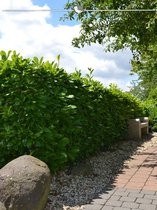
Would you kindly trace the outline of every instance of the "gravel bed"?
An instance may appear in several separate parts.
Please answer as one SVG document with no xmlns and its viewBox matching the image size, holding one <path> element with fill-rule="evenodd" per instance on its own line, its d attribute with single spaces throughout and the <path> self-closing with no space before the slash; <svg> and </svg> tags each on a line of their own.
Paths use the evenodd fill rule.
<svg viewBox="0 0 157 210">
<path fill-rule="evenodd" d="M 145 150 L 150 147 L 157 145 L 157 134 L 155 133 L 151 136 L 149 136 L 141 141 L 124 141 L 117 144 L 113 146 L 110 150 L 101 152 L 93 157 L 83 162 L 76 164 L 73 168 L 64 171 L 52 177 L 51 187 L 47 204 L 45 210 L 79 210 L 83 209 L 83 205 L 90 203 L 96 197 L 103 193 L 107 185 L 112 184 L 114 179 L 120 170 L 124 168 L 127 163 L 137 155 Z"/>
</svg>

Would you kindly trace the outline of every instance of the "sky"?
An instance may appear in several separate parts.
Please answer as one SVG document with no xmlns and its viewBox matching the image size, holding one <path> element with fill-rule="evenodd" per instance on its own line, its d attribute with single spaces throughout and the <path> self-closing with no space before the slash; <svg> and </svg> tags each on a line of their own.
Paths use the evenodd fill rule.
<svg viewBox="0 0 157 210">
<path fill-rule="evenodd" d="M 70 73 L 76 70 L 80 70 L 84 76 L 88 72 L 88 68 L 94 69 L 94 79 L 102 82 L 104 86 L 108 86 L 111 83 L 117 84 L 119 88 L 125 91 L 129 90 L 130 82 L 136 77 L 129 74 L 131 69 L 130 60 L 133 56 L 129 50 L 119 51 L 116 53 L 104 53 L 104 46 L 98 44 L 94 44 L 80 49 L 72 47 L 71 42 L 73 38 L 79 36 L 80 22 L 72 21 L 60 21 L 60 17 L 64 16 L 64 12 L 27 12 L 20 13 L 2 12 L 2 10 L 9 9 L 48 9 L 63 10 L 65 3 L 69 0 L 7 0 L 3 1 L 1 0 L 0 9 L 0 50 L 15 50 L 23 56 L 31 58 L 35 56 L 39 57 L 43 56 L 45 60 L 55 61 L 57 55 L 60 55 L 60 67 L 63 67 L 66 71 Z"/>
</svg>

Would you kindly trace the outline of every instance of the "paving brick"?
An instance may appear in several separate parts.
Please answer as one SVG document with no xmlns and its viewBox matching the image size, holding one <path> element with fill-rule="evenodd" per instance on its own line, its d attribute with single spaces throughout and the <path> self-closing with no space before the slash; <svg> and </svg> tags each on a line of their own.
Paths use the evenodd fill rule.
<svg viewBox="0 0 157 210">
<path fill-rule="evenodd" d="M 122 204 L 122 202 L 120 201 L 108 200 L 106 203 L 106 205 L 116 207 L 120 207 Z"/>
<path fill-rule="evenodd" d="M 156 210 L 156 205 L 153 205 L 149 204 L 151 205 L 147 204 L 140 204 L 139 209 L 148 210 Z"/>
<path fill-rule="evenodd" d="M 131 210 L 131 208 L 126 208 L 118 207 L 114 207 L 113 210 Z"/>
<path fill-rule="evenodd" d="M 146 181 L 149 183 L 150 182 L 154 182 L 156 185 L 157 181 L 156 177 L 148 177 L 150 178 Z"/>
<path fill-rule="evenodd" d="M 150 195 L 146 194 L 145 196 L 144 194 L 144 198 L 149 199 L 157 200 L 157 195 Z"/>
<path fill-rule="evenodd" d="M 136 203 L 145 204 L 151 204 L 152 203 L 152 199 L 140 198 L 139 197 L 136 201 Z"/>
<path fill-rule="evenodd" d="M 122 192 L 126 192 L 128 190 L 125 188 L 117 188 L 115 192 L 117 191 Z"/>
<path fill-rule="evenodd" d="M 147 179 L 148 183 L 150 181 L 154 181 L 156 184 L 157 179 L 156 181 L 156 177 L 152 176 L 149 176 L 148 181 Z"/>
<path fill-rule="evenodd" d="M 120 198 L 120 201 L 126 201 L 133 202 L 137 199 L 134 197 L 128 197 L 130 196 L 126 197 L 124 196 Z"/>
<path fill-rule="evenodd" d="M 127 189 L 126 191 L 130 193 L 140 193 L 141 191 L 141 189 Z"/>
<path fill-rule="evenodd" d="M 130 182 L 137 183 L 143 183 L 147 181 L 147 178 L 143 178 L 142 176 L 142 178 L 140 177 L 136 178 L 138 177 L 133 177 L 130 181 Z"/>
<path fill-rule="evenodd" d="M 105 193 L 105 194 L 100 195 L 100 199 L 104 199 L 105 200 L 109 199 L 112 195 L 110 194 Z"/>
<path fill-rule="evenodd" d="M 137 209 L 134 208 L 131 208 L 131 210 L 142 210 L 138 208 L 139 209 L 135 208 Z"/>
<path fill-rule="evenodd" d="M 139 172 L 138 172 L 132 177 L 135 178 L 141 178 L 148 179 L 149 178 L 149 174 L 142 174 Z"/>
<path fill-rule="evenodd" d="M 123 172 L 125 173 L 121 176 L 126 176 L 130 177 L 134 175 L 137 171 L 137 169 L 127 169 Z"/>
<path fill-rule="evenodd" d="M 122 175 L 118 176 L 115 180 L 115 181 L 119 180 L 123 181 L 127 181 L 131 178 L 129 177 L 131 176 Z"/>
<path fill-rule="evenodd" d="M 153 200 L 152 203 L 152 204 L 157 205 L 157 200 Z"/>
<path fill-rule="evenodd" d="M 100 210 L 114 210 L 114 207 L 109 206 L 105 206 Z"/>
<path fill-rule="evenodd" d="M 129 193 L 128 197 L 140 198 L 144 197 L 144 194 L 140 193 Z"/>
<path fill-rule="evenodd" d="M 126 191 L 125 192 L 117 190 L 114 194 L 115 195 L 126 196 L 130 193 Z"/>
<path fill-rule="evenodd" d="M 126 187 L 131 188 L 133 187 L 133 189 L 142 189 L 142 188 L 144 185 L 144 183 L 139 183 L 129 182 L 126 186 Z"/>
<path fill-rule="evenodd" d="M 140 167 L 142 168 L 139 169 L 139 173 L 143 174 L 147 174 L 145 173 L 150 174 L 152 172 L 152 168 L 146 168 L 147 165 L 150 165 L 148 164 L 146 165 L 144 161 L 144 165 Z"/>
<path fill-rule="evenodd" d="M 87 204 L 89 205 L 85 205 L 83 209 L 84 210 L 101 210 L 102 209 L 102 205 L 97 205 Z M 110 210 L 110 209 L 109 208 L 109 210 Z M 111 208 L 111 210 L 112 210 L 112 209 Z"/>
<path fill-rule="evenodd" d="M 128 187 L 128 188 L 136 190 L 137 189 L 142 189 L 143 187 L 144 186 L 139 186 L 134 184 L 134 185 L 131 183 L 127 184 L 126 187 Z"/>
<path fill-rule="evenodd" d="M 151 186 L 147 185 L 143 187 L 143 190 L 156 191 L 157 187 L 157 186 L 155 187 L 156 186 Z"/>
<path fill-rule="evenodd" d="M 122 207 L 133 208 L 138 208 L 139 206 L 139 204 L 132 202 L 124 202 L 122 205 Z"/>
<path fill-rule="evenodd" d="M 127 183 L 121 183 L 117 182 L 116 184 L 115 182 L 115 186 L 120 188 L 124 188 L 126 184 Z"/>
<path fill-rule="evenodd" d="M 118 183 L 119 185 L 122 184 L 120 185 L 124 184 L 123 185 L 127 184 L 129 180 L 115 180 L 114 183 L 117 187 Z"/>
<path fill-rule="evenodd" d="M 121 196 L 119 195 L 112 195 L 110 199 L 111 200 L 115 200 L 116 201 L 120 200 Z"/>
<path fill-rule="evenodd" d="M 153 195 L 155 195 L 155 191 L 142 190 L 141 193 Z"/>
<path fill-rule="evenodd" d="M 156 191 L 157 189 L 157 183 L 150 182 L 152 183 L 148 182 L 150 183 L 146 183 L 144 187 L 146 187 L 144 188 L 148 187 L 152 190 Z"/>
</svg>

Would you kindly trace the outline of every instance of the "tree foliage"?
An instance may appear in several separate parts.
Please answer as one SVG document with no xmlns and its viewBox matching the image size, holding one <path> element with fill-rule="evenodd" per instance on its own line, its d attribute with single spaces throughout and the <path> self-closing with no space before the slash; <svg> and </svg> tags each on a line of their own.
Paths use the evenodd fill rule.
<svg viewBox="0 0 157 210">
<path fill-rule="evenodd" d="M 143 86 L 141 85 L 142 81 L 136 80 L 132 80 L 131 83 L 130 87 L 128 88 L 130 88 L 129 93 L 130 93 L 136 97 L 141 100 L 145 100 L 148 96 L 148 92 L 146 91 L 145 90 Z"/>
<path fill-rule="evenodd" d="M 135 58 L 132 62 L 133 69 L 132 71 L 138 74 L 139 78 L 138 82 L 132 86 L 131 90 L 130 91 L 133 95 L 145 101 L 146 113 L 147 116 L 149 116 L 150 124 L 152 131 L 157 131 L 157 102 L 156 104 L 157 98 L 157 49 L 157 45 L 153 45 L 148 47 L 147 50 L 142 53 L 141 52 L 140 58 Z"/>
<path fill-rule="evenodd" d="M 148 98 L 151 92 L 155 87 L 156 89 L 157 79 L 157 43 L 156 41 L 156 45 L 151 45 L 146 49 L 148 50 L 144 51 L 141 53 L 139 58 L 134 58 L 136 59 L 132 60 L 132 72 L 137 73 L 139 77 L 139 81 L 138 86 L 140 86 L 140 88 L 144 90 L 145 94 L 145 98 Z"/>
<path fill-rule="evenodd" d="M 147 92 L 146 96 L 150 90 L 156 82 L 157 60 L 157 12 L 156 14 L 157 6 L 157 0 L 98 0 L 74 0 L 66 4 L 66 9 L 73 9 L 75 5 L 80 5 L 84 8 L 84 12 L 78 14 L 74 11 L 68 13 L 65 17 L 71 19 L 76 19 L 81 21 L 81 25 L 80 36 L 73 39 L 73 45 L 77 47 L 82 47 L 86 44 L 91 45 L 89 44 L 96 43 L 103 44 L 105 49 L 110 51 L 116 51 L 120 49 L 126 48 L 130 48 L 133 53 L 132 66 L 132 72 L 138 74 L 140 83 L 138 85 Z M 118 11 L 97 11 L 102 9 L 113 10 L 120 10 Z M 125 10 L 137 10 L 135 11 L 123 11 Z M 94 11 L 85 11 L 87 10 L 96 10 Z M 149 10 L 147 11 L 139 11 L 141 10 Z"/>
<path fill-rule="evenodd" d="M 77 47 L 82 47 L 86 44 L 91 45 L 89 44 L 96 43 L 103 44 L 106 50 L 116 51 L 127 47 L 131 49 L 133 53 L 132 66 L 132 72 L 138 74 L 139 78 L 139 82 L 137 86 L 132 87 L 133 92 L 137 94 L 137 90 L 142 90 L 146 91 L 142 95 L 148 96 L 150 91 L 155 85 L 157 81 L 157 12 L 156 14 L 157 6 L 157 0 L 90 0 L 74 0 L 66 3 L 66 8 L 73 10 L 76 5 L 80 5 L 84 8 L 84 12 L 77 14 L 74 10 L 65 15 L 65 19 L 67 18 L 71 20 L 76 19 L 81 21 L 81 25 L 80 36 L 73 39 L 73 45 Z M 98 11 L 103 9 L 110 10 L 120 10 L 118 11 Z M 126 10 L 137 10 L 135 11 L 124 11 Z M 141 10 L 149 10 L 147 11 L 139 11 Z M 96 10 L 94 11 L 87 11 L 89 10 Z M 133 89 L 135 87 L 135 92 Z"/>
<path fill-rule="evenodd" d="M 157 15 L 155 9 L 157 9 L 157 0 L 93 0 L 74 0 L 66 4 L 66 9 L 73 9 L 77 5 L 82 5 L 85 11 L 78 14 L 74 11 L 69 12 L 64 18 L 67 18 L 71 20 L 76 19 L 81 21 L 81 25 L 80 36 L 73 39 L 73 45 L 77 47 L 84 46 L 85 44 L 98 43 L 103 44 L 107 50 L 117 50 L 129 47 L 132 51 L 141 52 L 141 49 L 146 49 L 150 45 L 156 43 L 157 35 Z M 132 10 L 130 9 L 141 10 L 149 9 L 155 11 L 120 11 L 122 10 Z M 96 11 L 97 10 L 104 10 L 102 9 L 115 10 L 120 10 L 118 11 Z M 94 11 L 86 11 L 86 10 L 96 10 Z"/>
</svg>

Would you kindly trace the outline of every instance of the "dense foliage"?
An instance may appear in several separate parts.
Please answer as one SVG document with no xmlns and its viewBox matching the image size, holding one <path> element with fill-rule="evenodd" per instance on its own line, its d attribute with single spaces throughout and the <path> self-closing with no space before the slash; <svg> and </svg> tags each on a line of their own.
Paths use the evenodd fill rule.
<svg viewBox="0 0 157 210">
<path fill-rule="evenodd" d="M 154 90 L 157 86 L 156 87 L 157 81 L 157 41 L 156 39 L 156 44 L 153 46 L 149 46 L 146 51 L 143 52 L 140 56 L 140 58 L 135 58 L 132 62 L 133 72 L 137 73 L 139 77 L 139 81 L 137 85 L 133 88 L 133 90 L 135 89 L 136 91 L 137 87 L 139 87 L 141 88 L 141 92 L 143 96 L 143 99 L 146 99 L 151 96 L 149 96 L 150 92 Z"/>
<path fill-rule="evenodd" d="M 91 69 L 86 77 L 82 77 L 80 71 L 70 74 L 68 74 L 54 62 L 50 63 L 49 61 L 43 62 L 43 58 L 39 59 L 35 57 L 32 59 L 24 58 L 15 52 L 6 53 L 1 50 L 0 69 L 0 159 L 0 166 L 2 166 L 7 162 L 20 155 L 29 154 L 39 158 L 48 164 L 52 171 L 56 171 L 63 168 L 67 162 L 71 162 L 79 158 L 84 158 L 108 146 L 114 142 L 126 138 L 127 122 L 129 118 L 142 116 L 142 107 L 139 101 L 129 94 L 121 91 L 112 85 L 109 89 L 103 87 L 100 83 L 92 79 Z"/>
<path fill-rule="evenodd" d="M 156 17 L 157 1 L 155 0 L 93 0 L 71 0 L 65 5 L 66 9 L 71 9 L 72 11 L 64 15 L 65 19 L 69 19 L 71 20 L 76 19 L 81 21 L 81 25 L 80 36 L 74 39 L 73 42 L 74 46 L 84 46 L 85 44 L 98 43 L 105 45 L 104 48 L 108 45 L 111 50 L 118 50 L 127 47 L 134 51 L 140 51 L 147 48 L 150 44 L 153 45 L 157 38 L 157 15 Z M 81 5 L 84 10 L 82 13 L 76 13 L 74 9 L 76 5 Z M 111 10 L 113 11 L 100 11 L 105 10 Z M 134 10 L 136 11 L 129 11 Z M 147 10 L 149 11 L 142 11 Z"/>
<path fill-rule="evenodd" d="M 149 116 L 150 125 L 151 131 L 157 131 L 157 87 L 153 89 L 149 92 L 149 94 L 148 98 L 144 101 L 145 113 L 146 116 Z"/>
<path fill-rule="evenodd" d="M 157 129 L 157 100 L 155 100 L 149 99 L 151 100 L 146 100 L 145 103 L 145 110 L 146 116 L 149 116 L 149 121 L 151 132 L 155 131 L 156 133 Z"/>
</svg>

